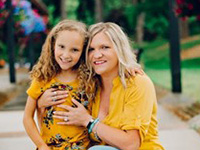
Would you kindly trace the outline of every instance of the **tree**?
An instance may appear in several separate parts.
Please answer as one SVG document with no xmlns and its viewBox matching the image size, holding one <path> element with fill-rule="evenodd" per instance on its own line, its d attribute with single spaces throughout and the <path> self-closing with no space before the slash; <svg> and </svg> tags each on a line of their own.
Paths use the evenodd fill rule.
<svg viewBox="0 0 200 150">
<path fill-rule="evenodd" d="M 103 21 L 102 7 L 102 0 L 95 0 L 95 20 L 96 22 L 100 22 Z"/>
</svg>

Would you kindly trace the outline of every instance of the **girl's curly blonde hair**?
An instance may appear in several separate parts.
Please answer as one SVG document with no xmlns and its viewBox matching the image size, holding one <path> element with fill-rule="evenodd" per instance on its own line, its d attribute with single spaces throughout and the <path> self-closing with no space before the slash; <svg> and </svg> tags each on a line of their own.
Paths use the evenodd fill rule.
<svg viewBox="0 0 200 150">
<path fill-rule="evenodd" d="M 80 33 L 80 34 L 83 38 L 85 42 L 83 47 L 84 49 L 78 62 L 73 68 L 74 69 L 78 69 L 78 78 L 80 86 L 79 85 L 79 90 L 83 90 L 86 91 L 86 96 L 87 94 L 88 98 L 93 98 L 93 89 L 89 88 L 91 86 L 86 83 L 88 78 L 89 72 L 86 65 L 85 64 L 85 49 L 87 42 L 87 37 L 88 37 L 86 25 L 83 23 L 77 21 L 71 20 L 64 20 L 60 22 L 50 31 L 48 35 L 42 48 L 42 51 L 38 61 L 34 66 L 30 74 L 31 79 L 35 79 L 40 82 L 46 83 L 48 82 L 58 74 L 61 72 L 61 69 L 57 62 L 56 62 L 54 54 L 54 49 L 56 40 L 58 33 L 65 30 L 72 31 L 76 31 Z"/>
</svg>

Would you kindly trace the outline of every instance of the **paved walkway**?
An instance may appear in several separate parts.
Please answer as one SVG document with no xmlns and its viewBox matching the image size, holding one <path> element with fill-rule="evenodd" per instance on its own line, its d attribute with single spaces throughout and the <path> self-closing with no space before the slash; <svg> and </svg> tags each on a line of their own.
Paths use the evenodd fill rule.
<svg viewBox="0 0 200 150">
<path fill-rule="evenodd" d="M 0 128 L 0 150 L 14 150 L 12 149 L 19 150 L 33 150 L 35 147 L 31 140 L 29 139 L 24 130 L 22 122 L 24 104 L 26 100 L 25 88 L 18 96 L 11 101 L 6 104 L 2 109 L 1 107 L 0 116 L 0 121 L 1 119 Z M 194 130 L 190 129 L 186 123 L 182 121 L 173 114 L 164 108 L 163 105 L 159 104 L 158 107 L 159 132 L 160 136 L 160 140 L 162 144 L 165 148 L 167 150 L 200 150 L 200 136 Z M 8 80 L 8 77 L 4 76 L 3 79 L 0 74 L 0 81 L 1 85 L 6 81 L 4 80 Z M 22 80 L 28 76 L 20 75 L 19 76 Z M 13 88 L 14 85 L 10 86 Z M 1 88 L 0 91 L 1 93 Z"/>
</svg>

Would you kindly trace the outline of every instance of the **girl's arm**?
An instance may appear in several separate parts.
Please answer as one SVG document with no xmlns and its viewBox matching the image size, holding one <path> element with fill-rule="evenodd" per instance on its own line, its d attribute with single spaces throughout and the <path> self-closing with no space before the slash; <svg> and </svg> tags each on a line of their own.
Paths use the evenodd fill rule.
<svg viewBox="0 0 200 150">
<path fill-rule="evenodd" d="M 138 149 L 140 145 L 140 138 L 139 131 L 137 130 L 130 130 L 126 131 L 114 128 L 104 124 L 100 122 L 101 123 L 97 123 L 93 128 L 93 132 L 96 129 L 97 134 L 100 138 L 102 140 L 108 144 L 112 146 L 116 147 L 120 149 L 127 150 L 138 150 Z M 75 100 L 73 100 L 73 103 L 78 107 L 74 108 L 66 105 L 59 105 L 58 107 L 68 110 L 68 112 L 64 112 L 60 111 L 54 112 L 54 117 L 59 119 L 66 120 L 66 116 L 67 117 L 67 121 L 65 122 L 61 122 L 58 124 L 76 125 L 80 126 L 84 126 L 86 127 L 90 120 L 91 120 L 92 116 L 88 114 L 87 110 L 84 107 L 84 106 Z"/>
<path fill-rule="evenodd" d="M 39 98 L 37 102 L 37 105 L 39 109 L 42 108 L 43 108 L 55 105 L 61 104 L 65 102 L 65 98 L 68 96 L 68 92 L 67 91 L 59 90 L 52 88 L 51 89 L 47 89 Z"/>
<path fill-rule="evenodd" d="M 32 140 L 38 148 L 40 150 L 50 150 L 50 149 L 46 144 L 41 137 L 39 133 L 39 131 L 34 120 L 34 115 L 36 107 L 36 102 L 37 104 L 36 100 L 33 99 L 29 96 L 27 100 L 27 102 L 25 108 L 23 120 L 24 126 L 26 130 L 27 133 Z"/>
</svg>

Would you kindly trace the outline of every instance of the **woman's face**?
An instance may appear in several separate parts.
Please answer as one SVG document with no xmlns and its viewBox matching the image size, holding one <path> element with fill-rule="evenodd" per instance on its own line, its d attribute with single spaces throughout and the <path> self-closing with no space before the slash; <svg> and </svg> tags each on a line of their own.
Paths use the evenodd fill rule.
<svg viewBox="0 0 200 150">
<path fill-rule="evenodd" d="M 89 61 L 93 68 L 96 73 L 102 76 L 113 75 L 118 75 L 118 58 L 113 45 L 110 39 L 104 32 L 100 32 L 94 36 L 91 42 L 89 49 Z"/>
</svg>

